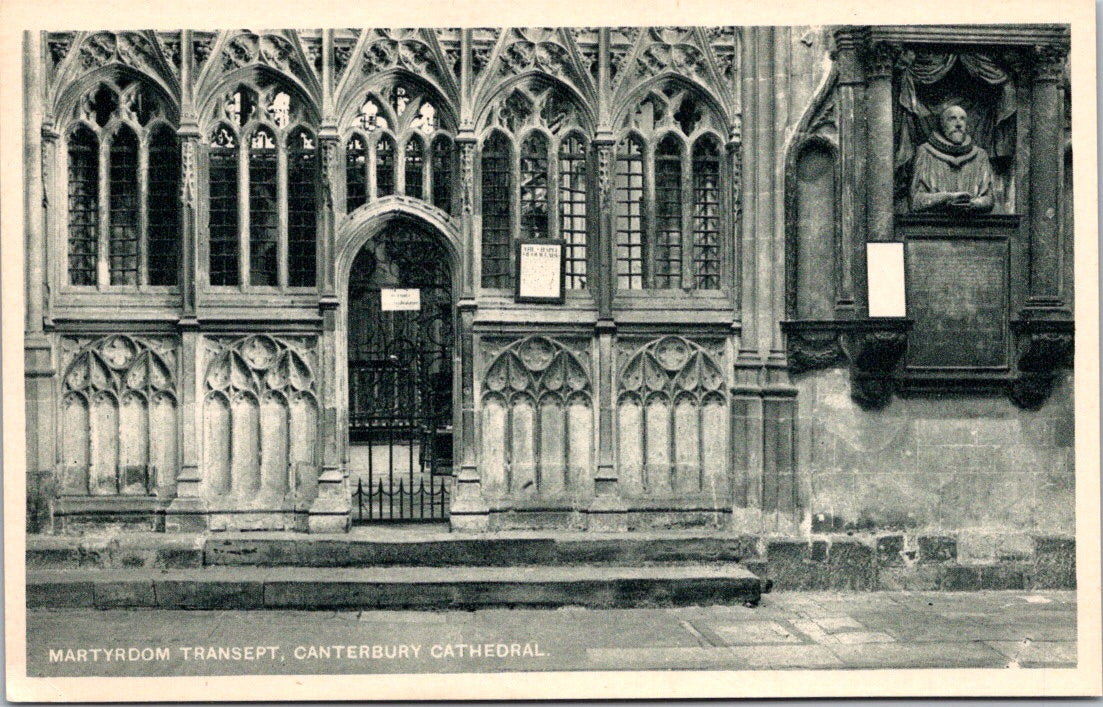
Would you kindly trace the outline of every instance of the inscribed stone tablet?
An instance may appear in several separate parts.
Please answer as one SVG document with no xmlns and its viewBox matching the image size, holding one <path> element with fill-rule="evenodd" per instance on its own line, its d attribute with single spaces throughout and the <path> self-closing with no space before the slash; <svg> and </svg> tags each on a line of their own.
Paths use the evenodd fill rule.
<svg viewBox="0 0 1103 707">
<path fill-rule="evenodd" d="M 1003 240 L 979 240 L 917 239 L 908 242 L 908 310 L 915 323 L 909 336 L 908 365 L 912 367 L 961 368 L 1002 367 L 1007 365 L 1007 243 Z"/>
</svg>

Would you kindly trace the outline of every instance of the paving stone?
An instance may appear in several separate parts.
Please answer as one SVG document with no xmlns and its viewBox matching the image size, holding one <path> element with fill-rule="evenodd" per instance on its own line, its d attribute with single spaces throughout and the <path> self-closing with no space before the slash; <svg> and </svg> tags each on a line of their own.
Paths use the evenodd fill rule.
<svg viewBox="0 0 1103 707">
<path fill-rule="evenodd" d="M 1023 668 L 1040 667 L 1075 667 L 1077 663 L 1077 644 L 1073 641 L 988 641 L 987 644 L 1008 658 L 1009 664 L 1015 666 Z"/>
<path fill-rule="evenodd" d="M 834 637 L 839 644 L 848 645 L 852 645 L 878 643 L 893 643 L 896 639 L 886 633 L 878 632 L 856 631 L 842 632 L 834 634 Z"/>
<path fill-rule="evenodd" d="M 768 644 L 801 643 L 802 639 L 781 623 L 773 621 L 744 621 L 737 624 L 729 625 L 711 626 L 712 630 L 719 636 L 726 645 L 753 645 Z"/>
<path fill-rule="evenodd" d="M 222 582 L 203 582 L 167 580 L 153 582 L 158 607 L 165 608 L 208 609 L 259 609 L 264 607 L 264 598 L 263 583 L 258 581 Z"/>
<path fill-rule="evenodd" d="M 938 668 L 949 666 L 956 668 L 1002 667 L 1006 665 L 1007 658 L 994 649 L 980 642 L 958 642 L 943 641 L 935 643 L 869 643 L 852 645 L 834 644 L 826 647 L 847 667 L 866 668 Z"/>
</svg>

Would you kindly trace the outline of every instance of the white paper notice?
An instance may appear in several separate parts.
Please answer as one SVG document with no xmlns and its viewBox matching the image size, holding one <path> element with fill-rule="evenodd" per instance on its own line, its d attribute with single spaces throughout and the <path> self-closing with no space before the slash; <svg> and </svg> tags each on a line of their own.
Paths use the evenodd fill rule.
<svg viewBox="0 0 1103 707">
<path fill-rule="evenodd" d="M 561 295 L 561 254 L 562 246 L 558 244 L 541 244 L 521 243 L 520 249 L 519 283 L 518 296 L 524 298 L 535 298 L 558 299 Z"/>
<path fill-rule="evenodd" d="M 867 243 L 868 300 L 870 317 L 906 317 L 904 252 L 903 243 L 892 242 L 890 243 Z"/>
<path fill-rule="evenodd" d="M 420 289 L 404 289 L 384 288 L 380 290 L 381 294 L 381 311 L 420 311 Z"/>
</svg>

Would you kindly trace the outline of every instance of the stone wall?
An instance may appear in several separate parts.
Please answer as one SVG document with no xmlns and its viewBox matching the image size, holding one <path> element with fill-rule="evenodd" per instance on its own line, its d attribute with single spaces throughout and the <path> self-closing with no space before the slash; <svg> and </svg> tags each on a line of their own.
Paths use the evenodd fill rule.
<svg viewBox="0 0 1103 707">
<path fill-rule="evenodd" d="M 1074 424 L 1071 374 L 1063 375 L 1048 402 L 1037 411 L 1021 410 L 1004 397 L 957 396 L 897 398 L 881 411 L 865 412 L 851 400 L 846 370 L 834 369 L 794 377 L 798 389 L 798 460 L 807 489 L 807 509 L 813 533 L 870 531 L 949 532 L 971 536 L 1041 533 L 1074 534 Z"/>
</svg>

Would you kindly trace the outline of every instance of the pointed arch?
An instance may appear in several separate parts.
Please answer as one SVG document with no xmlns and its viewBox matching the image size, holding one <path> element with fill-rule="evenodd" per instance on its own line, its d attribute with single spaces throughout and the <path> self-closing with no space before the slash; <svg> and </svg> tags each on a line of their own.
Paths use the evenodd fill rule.
<svg viewBox="0 0 1103 707">
<path fill-rule="evenodd" d="M 415 133 L 407 136 L 403 151 L 404 195 L 414 198 L 425 199 L 425 181 L 426 177 L 425 162 L 425 146 L 421 136 Z"/>
<path fill-rule="evenodd" d="M 375 187 L 376 197 L 381 198 L 395 194 L 396 186 L 396 167 L 397 151 L 394 137 L 388 132 L 382 132 L 377 136 L 374 146 Z"/>
<path fill-rule="evenodd" d="M 531 130 L 521 142 L 520 155 L 520 224 L 522 237 L 531 238 L 547 238 L 550 232 L 549 225 L 549 161 L 550 141 L 542 130 Z"/>
<path fill-rule="evenodd" d="M 238 231 L 240 218 L 238 204 L 239 139 L 233 128 L 228 123 L 220 123 L 211 130 L 208 146 L 209 182 L 208 193 L 209 197 L 208 216 L 209 258 L 208 268 L 210 285 L 215 286 L 239 285 L 240 276 Z"/>
<path fill-rule="evenodd" d="M 558 192 L 559 236 L 566 244 L 564 277 L 566 286 L 571 289 L 582 289 L 586 287 L 587 276 L 588 188 L 588 144 L 580 131 L 571 131 L 559 142 L 558 157 Z"/>
<path fill-rule="evenodd" d="M 616 162 L 615 212 L 616 240 L 616 273 L 618 289 L 641 289 L 646 281 L 644 242 L 645 226 L 644 221 L 645 173 L 644 169 L 646 149 L 644 139 L 638 133 L 630 132 L 618 142 Z"/>
<path fill-rule="evenodd" d="M 317 235 L 319 227 L 318 198 L 317 194 L 319 178 L 317 139 L 307 128 L 299 126 L 288 137 L 287 159 L 288 241 L 288 284 L 292 287 L 314 287 L 316 283 Z"/>
<path fill-rule="evenodd" d="M 152 127 L 149 143 L 148 163 L 158 167 L 149 171 L 147 187 L 148 191 L 147 241 L 148 245 L 147 261 L 149 285 L 157 286 L 172 286 L 178 283 L 180 261 L 182 248 L 179 196 L 181 172 L 179 141 L 175 131 L 165 123 Z"/>
</svg>

